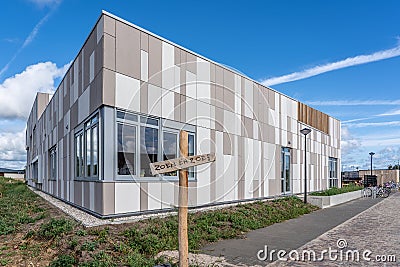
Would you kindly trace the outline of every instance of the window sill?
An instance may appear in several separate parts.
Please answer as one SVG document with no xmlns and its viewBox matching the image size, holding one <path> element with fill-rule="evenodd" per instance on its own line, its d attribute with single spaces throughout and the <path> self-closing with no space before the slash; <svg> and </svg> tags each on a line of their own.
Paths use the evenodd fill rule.
<svg viewBox="0 0 400 267">
<path fill-rule="evenodd" d="M 76 177 L 75 176 L 74 181 L 99 181 L 99 177 Z"/>
</svg>

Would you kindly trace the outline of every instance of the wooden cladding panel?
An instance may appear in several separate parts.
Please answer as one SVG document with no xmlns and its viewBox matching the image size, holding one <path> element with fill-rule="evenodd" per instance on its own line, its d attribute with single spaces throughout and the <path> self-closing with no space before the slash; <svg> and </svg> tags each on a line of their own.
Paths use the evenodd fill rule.
<svg viewBox="0 0 400 267">
<path fill-rule="evenodd" d="M 298 120 L 317 129 L 327 134 L 329 134 L 329 116 L 323 113 L 304 104 L 299 102 L 298 105 Z"/>
</svg>

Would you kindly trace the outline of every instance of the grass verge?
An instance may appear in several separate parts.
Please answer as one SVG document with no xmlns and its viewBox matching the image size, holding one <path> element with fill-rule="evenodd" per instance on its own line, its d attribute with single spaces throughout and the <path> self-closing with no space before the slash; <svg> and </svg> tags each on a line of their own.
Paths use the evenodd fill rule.
<svg viewBox="0 0 400 267">
<path fill-rule="evenodd" d="M 363 187 L 362 186 L 358 186 L 354 184 L 350 184 L 350 185 L 340 188 L 338 188 L 334 187 L 320 192 L 314 192 L 309 195 L 316 196 L 329 196 L 346 193 L 363 189 Z"/>
<path fill-rule="evenodd" d="M 150 219 L 133 223 L 86 228 L 71 219 L 33 193 L 22 183 L 0 178 L 0 191 L 4 197 L 0 201 L 1 212 L 5 214 L 1 219 L 7 230 L 0 233 L 0 265 L 31 265 L 70 266 L 152 266 L 165 262 L 165 258 L 155 258 L 159 252 L 167 250 L 176 250 L 178 246 L 178 221 L 177 216 Z M 317 207 L 306 204 L 296 197 L 288 197 L 272 201 L 257 202 L 216 210 L 189 214 L 189 250 L 194 253 L 207 243 L 224 239 L 240 237 L 249 231 L 260 228 L 314 211 Z M 16 218 L 35 218 L 32 220 L 18 219 Z M 21 212 L 20 216 L 14 215 Z"/>
</svg>

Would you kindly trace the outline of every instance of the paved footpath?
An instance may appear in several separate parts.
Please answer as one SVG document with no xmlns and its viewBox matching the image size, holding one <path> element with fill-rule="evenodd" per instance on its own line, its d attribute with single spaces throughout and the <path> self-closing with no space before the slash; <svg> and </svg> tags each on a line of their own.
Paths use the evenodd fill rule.
<svg viewBox="0 0 400 267">
<path fill-rule="evenodd" d="M 396 255 L 396 260 L 400 263 L 400 193 L 395 193 L 385 200 L 379 199 L 363 198 L 325 209 L 261 229 L 249 232 L 244 239 L 234 239 L 221 241 L 207 246 L 202 249 L 202 253 L 215 256 L 223 256 L 228 266 L 356 266 L 399 266 L 390 262 L 385 265 L 377 262 L 375 256 L 383 256 L 379 259 L 387 258 Z M 273 262 L 268 256 L 266 260 L 259 260 L 257 254 L 260 250 L 264 250 L 267 245 L 268 254 L 273 250 L 283 250 L 287 253 L 283 257 L 289 259 L 285 261 L 278 260 Z M 308 252 L 316 254 L 315 259 L 318 260 L 322 253 L 324 259 L 316 262 L 312 256 L 308 257 Z M 332 250 L 330 255 L 322 250 Z M 354 260 L 350 260 L 354 251 Z M 273 259 L 278 258 L 274 252 Z M 356 258 L 358 250 L 359 262 Z M 264 252 L 258 255 L 264 257 Z M 299 255 L 299 260 L 296 260 L 296 255 Z M 305 260 L 302 262 L 303 252 Z M 311 251 L 302 252 L 307 249 Z M 367 248 L 372 252 L 366 251 Z M 342 254 L 342 260 L 339 259 Z"/>
</svg>

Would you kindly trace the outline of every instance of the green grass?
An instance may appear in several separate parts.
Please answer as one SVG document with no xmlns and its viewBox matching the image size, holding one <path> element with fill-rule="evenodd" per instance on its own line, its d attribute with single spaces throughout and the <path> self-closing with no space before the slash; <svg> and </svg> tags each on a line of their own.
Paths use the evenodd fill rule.
<svg viewBox="0 0 400 267">
<path fill-rule="evenodd" d="M 337 188 L 335 187 L 319 192 L 314 192 L 309 195 L 318 196 L 329 196 L 346 193 L 363 189 L 363 187 L 352 184 L 349 185 L 341 188 Z"/>
<path fill-rule="evenodd" d="M 24 183 L 12 181 L 0 177 L 0 191 L 3 195 L 0 199 L 0 252 L 1 258 L 0 265 L 12 265 L 21 258 L 40 261 L 44 259 L 50 261 L 49 266 L 153 266 L 166 262 L 165 258 L 156 258 L 157 254 L 164 250 L 178 250 L 178 220 L 177 216 L 150 219 L 128 224 L 101 226 L 90 228 L 86 228 L 71 219 L 58 210 L 53 208 L 31 191 Z M 298 197 L 288 197 L 276 200 L 243 204 L 232 207 L 202 212 L 190 213 L 188 220 L 189 248 L 190 252 L 196 252 L 205 244 L 224 239 L 240 237 L 249 231 L 264 227 L 314 211 L 317 207 L 303 203 Z M 12 240 L 19 236 L 12 244 L 1 243 L 4 238 Z"/>
<path fill-rule="evenodd" d="M 27 187 L 23 182 L 1 177 L 0 180 L 0 191 L 1 195 L 0 200 L 0 236 L 14 233 L 21 225 L 33 223 L 42 219 L 47 216 L 45 209 L 40 204 L 39 197 L 30 190 Z"/>
<path fill-rule="evenodd" d="M 39 231 L 37 232 L 37 236 L 46 239 L 52 239 L 58 237 L 59 237 L 72 231 L 75 223 L 74 221 L 68 219 L 62 218 L 58 219 L 52 218 L 49 222 L 42 224 Z"/>
<path fill-rule="evenodd" d="M 235 207 L 205 212 L 189 214 L 189 222 L 188 226 L 189 240 L 189 250 L 194 252 L 207 243 L 219 240 L 233 238 L 240 236 L 249 231 L 265 227 L 278 222 L 297 217 L 310 212 L 317 208 L 309 205 L 305 205 L 301 200 L 296 197 L 288 197 L 279 200 L 239 205 Z M 144 222 L 137 223 L 132 227 L 122 232 L 125 238 L 124 242 L 130 249 L 148 257 L 152 257 L 161 251 L 177 249 L 178 245 L 178 218 L 175 216 L 162 219 L 151 219 Z"/>
</svg>

